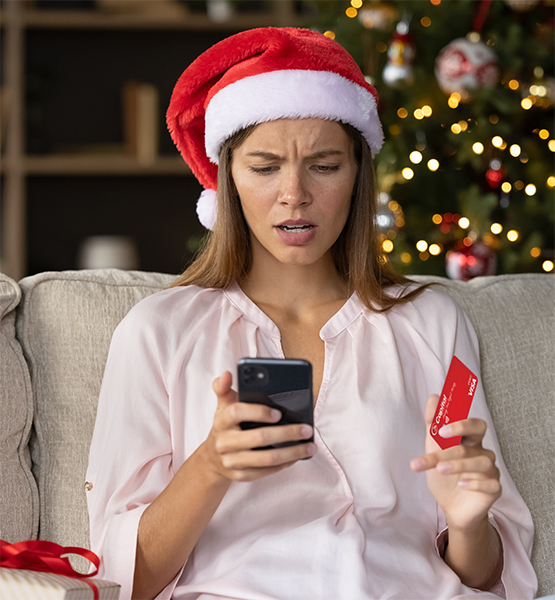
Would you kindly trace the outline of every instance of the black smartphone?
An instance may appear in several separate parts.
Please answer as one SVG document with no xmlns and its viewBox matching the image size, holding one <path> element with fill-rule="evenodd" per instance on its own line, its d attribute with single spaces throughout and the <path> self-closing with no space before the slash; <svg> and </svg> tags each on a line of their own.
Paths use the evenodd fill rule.
<svg viewBox="0 0 555 600">
<path fill-rule="evenodd" d="M 300 359 L 244 358 L 239 361 L 237 366 L 238 378 L 238 393 L 240 401 L 255 404 L 263 404 L 279 410 L 282 414 L 282 418 L 276 423 L 271 424 L 267 423 L 245 422 L 241 423 L 241 429 L 250 429 L 263 426 L 305 423 L 313 426 L 312 366 L 310 362 Z M 313 441 L 314 437 L 300 442 L 287 442 L 274 445 L 280 447 Z"/>
</svg>

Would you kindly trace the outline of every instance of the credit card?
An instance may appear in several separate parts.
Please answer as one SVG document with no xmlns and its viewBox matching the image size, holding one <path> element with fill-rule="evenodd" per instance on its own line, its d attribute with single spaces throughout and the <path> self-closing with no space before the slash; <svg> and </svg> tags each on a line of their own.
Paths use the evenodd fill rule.
<svg viewBox="0 0 555 600">
<path fill-rule="evenodd" d="M 443 450 L 460 444 L 462 437 L 458 436 L 448 438 L 444 438 L 438 433 L 441 428 L 449 423 L 466 419 L 468 416 L 478 381 L 478 377 L 460 361 L 457 357 L 453 356 L 433 419 L 430 429 L 430 434 Z"/>
</svg>

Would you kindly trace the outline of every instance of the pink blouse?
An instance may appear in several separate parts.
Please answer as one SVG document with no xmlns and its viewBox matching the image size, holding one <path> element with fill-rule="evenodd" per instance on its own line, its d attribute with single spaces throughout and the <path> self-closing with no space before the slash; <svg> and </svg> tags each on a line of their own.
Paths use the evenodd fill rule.
<svg viewBox="0 0 555 600">
<path fill-rule="evenodd" d="M 453 354 L 479 374 L 477 337 L 460 307 L 436 287 L 422 293 L 417 299 L 382 314 L 368 311 L 354 294 L 319 332 L 325 344 L 325 368 L 315 411 L 316 456 L 269 477 L 250 483 L 233 483 L 177 578 L 159 595 L 159 599 L 314 600 L 355 600 L 385 598 L 495 598 L 499 595 L 512 599 L 533 598 L 538 584 L 529 559 L 533 534 L 532 518 L 504 466 L 481 385 L 476 392 L 470 415 L 485 419 L 489 426 L 484 445 L 496 453 L 504 493 L 490 511 L 490 520 L 502 538 L 504 561 L 502 579 L 490 593 L 465 587 L 440 556 L 437 543 L 446 521 L 426 484 L 426 475 L 410 471 L 409 460 L 424 453 L 425 435 L 424 409 L 430 393 L 439 393 Z M 92 549 L 101 557 L 100 576 L 121 583 L 121 600 L 131 598 L 138 524 L 144 509 L 159 495 L 182 464 L 208 436 L 217 402 L 211 382 L 226 369 L 235 374 L 240 357 L 283 357 L 278 327 L 236 286 L 224 291 L 192 286 L 164 290 L 143 300 L 131 310 L 114 333 L 102 386 L 87 478 L 94 485 L 88 495 Z"/>
</svg>

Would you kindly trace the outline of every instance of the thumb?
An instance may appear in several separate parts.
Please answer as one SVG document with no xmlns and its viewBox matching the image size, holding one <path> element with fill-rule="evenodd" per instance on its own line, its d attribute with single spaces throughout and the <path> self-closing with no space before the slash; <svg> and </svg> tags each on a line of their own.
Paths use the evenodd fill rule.
<svg viewBox="0 0 555 600">
<path fill-rule="evenodd" d="M 213 385 L 213 389 L 218 398 L 218 405 L 225 406 L 238 401 L 237 394 L 231 387 L 232 381 L 232 375 L 229 371 L 225 371 L 222 375 L 214 380 Z"/>
<path fill-rule="evenodd" d="M 425 420 L 428 431 L 431 425 L 439 399 L 439 396 L 436 394 L 432 394 L 428 399 L 426 407 L 425 416 Z"/>
</svg>

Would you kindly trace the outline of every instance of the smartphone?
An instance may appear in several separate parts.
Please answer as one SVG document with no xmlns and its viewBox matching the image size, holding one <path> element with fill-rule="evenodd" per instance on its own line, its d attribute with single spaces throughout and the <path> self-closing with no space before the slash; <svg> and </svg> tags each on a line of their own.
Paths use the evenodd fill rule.
<svg viewBox="0 0 555 600">
<path fill-rule="evenodd" d="M 245 422 L 241 423 L 241 429 L 249 429 L 271 425 L 281 425 L 301 423 L 306 423 L 313 426 L 312 366 L 310 362 L 300 359 L 244 358 L 239 361 L 237 366 L 238 378 L 238 393 L 240 401 L 255 404 L 263 404 L 277 409 L 283 414 L 279 422 L 271 424 L 267 423 Z M 313 441 L 313 437 L 297 442 L 285 442 L 271 447 L 283 447 Z"/>
</svg>

